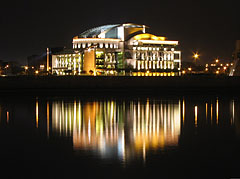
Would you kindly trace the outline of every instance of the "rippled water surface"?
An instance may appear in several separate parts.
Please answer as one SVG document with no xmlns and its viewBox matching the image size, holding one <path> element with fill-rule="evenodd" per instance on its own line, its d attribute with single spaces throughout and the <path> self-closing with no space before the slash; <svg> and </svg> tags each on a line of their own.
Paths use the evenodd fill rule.
<svg viewBox="0 0 240 179">
<path fill-rule="evenodd" d="M 144 97 L 135 98 L 105 97 L 31 97 L 0 97 L 0 151 L 1 173 L 8 177 L 54 178 L 59 177 L 82 178 L 80 177 L 91 178 L 101 177 L 108 178 L 130 178 L 134 177 L 182 178 L 214 178 L 240 178 L 240 108 L 239 97 L 205 96 Z"/>
</svg>

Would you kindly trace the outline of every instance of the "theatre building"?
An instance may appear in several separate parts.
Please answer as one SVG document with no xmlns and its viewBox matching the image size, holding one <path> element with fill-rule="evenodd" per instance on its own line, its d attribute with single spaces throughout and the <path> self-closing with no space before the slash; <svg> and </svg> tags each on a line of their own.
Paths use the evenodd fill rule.
<svg viewBox="0 0 240 179">
<path fill-rule="evenodd" d="M 169 40 L 165 37 L 153 35 L 145 31 L 149 28 L 144 25 L 130 24 L 116 24 L 114 25 L 106 25 L 90 29 L 73 38 L 72 45 L 72 49 L 65 50 L 54 54 L 52 54 L 52 73 L 58 75 L 121 75 L 144 76 L 176 76 L 180 75 L 181 63 L 181 52 L 178 47 L 179 43 L 178 41 Z"/>
</svg>

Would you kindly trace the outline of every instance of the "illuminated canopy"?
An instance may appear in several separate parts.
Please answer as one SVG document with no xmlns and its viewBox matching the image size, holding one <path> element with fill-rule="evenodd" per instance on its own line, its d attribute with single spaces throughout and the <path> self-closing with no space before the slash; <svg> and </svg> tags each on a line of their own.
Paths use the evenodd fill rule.
<svg viewBox="0 0 240 179">
<path fill-rule="evenodd" d="M 143 33 L 145 34 L 141 34 L 134 36 L 134 40 L 158 40 L 163 41 L 167 38 L 166 37 L 162 37 L 153 35 L 148 33 Z"/>
</svg>

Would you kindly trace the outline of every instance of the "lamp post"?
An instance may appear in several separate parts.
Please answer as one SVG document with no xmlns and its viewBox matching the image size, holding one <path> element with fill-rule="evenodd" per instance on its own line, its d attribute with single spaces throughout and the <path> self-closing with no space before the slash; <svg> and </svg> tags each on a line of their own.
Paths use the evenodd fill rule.
<svg viewBox="0 0 240 179">
<path fill-rule="evenodd" d="M 197 59 L 199 59 L 200 54 L 199 56 L 198 52 L 197 52 L 193 54 L 193 57 L 196 65 L 197 67 Z"/>
</svg>

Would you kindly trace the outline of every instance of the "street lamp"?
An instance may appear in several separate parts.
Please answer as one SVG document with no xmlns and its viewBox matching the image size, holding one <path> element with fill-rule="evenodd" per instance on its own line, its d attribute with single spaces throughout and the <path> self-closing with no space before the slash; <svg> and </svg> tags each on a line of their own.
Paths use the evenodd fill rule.
<svg viewBox="0 0 240 179">
<path fill-rule="evenodd" d="M 196 65 L 197 65 L 197 59 L 199 59 L 200 54 L 199 56 L 198 52 L 195 53 L 193 53 L 193 57 Z"/>
</svg>

